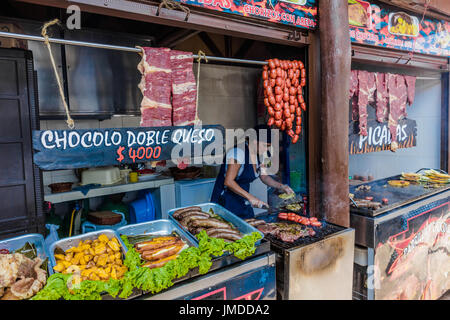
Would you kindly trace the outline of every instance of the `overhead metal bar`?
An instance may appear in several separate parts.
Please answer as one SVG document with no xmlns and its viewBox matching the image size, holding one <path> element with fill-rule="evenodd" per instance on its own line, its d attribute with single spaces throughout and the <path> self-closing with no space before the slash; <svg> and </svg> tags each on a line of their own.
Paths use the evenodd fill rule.
<svg viewBox="0 0 450 320">
<path fill-rule="evenodd" d="M 138 48 L 134 47 L 129 47 L 89 42 L 70 40 L 54 38 L 49 38 L 49 42 L 58 44 L 78 46 L 97 48 L 129 52 L 139 53 L 142 51 Z M 220 57 L 206 56 L 207 60 L 214 61 L 232 63 L 240 64 L 259 65 L 265 65 L 268 63 L 265 61 L 248 60 Z M 44 42 L 45 41 L 44 37 L 23 34 L 6 32 L 0 31 L 0 37 L 20 39 L 32 41 Z M 198 58 L 198 55 L 194 54 L 194 59 Z"/>
<path fill-rule="evenodd" d="M 49 42 L 53 43 L 67 45 L 79 46 L 96 48 L 129 52 L 139 53 L 142 51 L 138 48 L 134 47 L 129 47 L 89 42 L 70 40 L 55 38 L 49 38 Z M 205 56 L 210 61 L 215 61 L 220 62 L 240 64 L 255 65 L 265 65 L 268 63 L 265 61 L 249 60 L 222 57 L 210 56 Z M 44 42 L 44 37 L 23 34 L 0 31 L 0 37 L 20 39 L 32 41 Z M 441 80 L 440 78 L 424 77 L 417 77 L 416 80 Z M 198 59 L 198 55 L 194 54 L 194 59 Z"/>
</svg>

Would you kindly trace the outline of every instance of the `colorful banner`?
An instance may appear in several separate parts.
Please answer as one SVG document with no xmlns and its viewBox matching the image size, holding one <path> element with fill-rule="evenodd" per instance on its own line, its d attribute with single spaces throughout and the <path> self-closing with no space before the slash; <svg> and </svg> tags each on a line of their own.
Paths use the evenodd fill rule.
<svg viewBox="0 0 450 320">
<path fill-rule="evenodd" d="M 395 11 L 384 6 L 360 0 L 348 0 L 349 6 L 349 13 L 350 35 L 352 42 L 377 46 L 426 54 L 444 56 L 450 56 L 450 22 L 426 18 L 421 23 L 422 15 L 418 14 L 410 14 L 401 10 Z"/>
<path fill-rule="evenodd" d="M 317 25 L 317 9 L 316 0 L 229 0 L 175 0 L 186 4 L 206 8 L 212 10 L 240 15 L 242 16 L 262 19 L 271 22 L 279 23 L 302 28 L 315 29 Z"/>
<path fill-rule="evenodd" d="M 377 226 L 375 233 L 376 240 L 374 280 L 376 300 L 433 300 L 437 299 L 450 289 L 450 278 L 448 274 L 450 263 L 448 247 L 450 217 L 449 198 L 445 198 L 426 205 L 384 222 Z"/>
</svg>

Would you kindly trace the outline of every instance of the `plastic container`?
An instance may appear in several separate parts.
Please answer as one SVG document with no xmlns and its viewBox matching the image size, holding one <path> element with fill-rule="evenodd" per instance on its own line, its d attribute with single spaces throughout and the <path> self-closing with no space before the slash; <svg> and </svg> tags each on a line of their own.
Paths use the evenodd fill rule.
<svg viewBox="0 0 450 320">
<path fill-rule="evenodd" d="M 28 242 L 35 245 L 38 257 L 44 260 L 49 257 L 49 262 L 51 261 L 48 248 L 45 243 L 44 237 L 40 234 L 28 234 L 21 236 L 3 240 L 0 241 L 0 249 L 6 249 L 11 253 L 18 249 L 22 247 Z M 49 274 L 53 274 L 53 270 L 49 263 L 49 267 L 48 268 Z"/>
<path fill-rule="evenodd" d="M 81 185 L 95 184 L 108 185 L 114 184 L 122 181 L 119 168 L 115 167 L 103 167 L 101 168 L 91 168 L 82 172 L 81 175 Z"/>
<path fill-rule="evenodd" d="M 149 190 L 144 196 L 130 203 L 130 208 L 129 212 L 130 218 L 130 222 L 132 224 L 155 220 L 155 207 L 154 203 L 153 198 Z"/>
<path fill-rule="evenodd" d="M 207 203 L 210 201 L 212 193 L 216 179 L 198 179 L 194 180 L 184 180 L 175 182 L 175 186 L 176 206 L 179 207 L 191 206 L 200 203 Z"/>
<path fill-rule="evenodd" d="M 173 221 L 165 219 L 161 220 L 157 220 L 138 224 L 128 225 L 117 229 L 117 233 L 120 235 L 124 235 L 131 236 L 149 234 L 155 235 L 162 236 L 170 235 L 172 232 L 176 232 L 189 246 L 193 246 L 197 247 L 198 245 L 195 239 L 193 239 L 191 235 L 187 233 L 176 225 Z"/>
<path fill-rule="evenodd" d="M 57 230 L 61 227 L 58 225 L 50 224 L 46 224 L 45 227 L 49 230 L 49 234 L 48 235 L 45 239 L 45 244 L 47 248 L 54 242 L 58 241 L 60 239 Z"/>
<path fill-rule="evenodd" d="M 104 230 L 96 231 L 59 240 L 50 245 L 49 249 L 48 249 L 51 266 L 52 271 L 54 266 L 56 266 L 56 260 L 54 256 L 54 250 L 58 247 L 65 251 L 72 247 L 77 246 L 81 241 L 90 240 L 94 240 L 98 238 L 102 234 L 106 235 L 110 241 L 114 237 L 117 239 L 121 247 L 121 249 L 124 259 L 127 249 L 117 233 L 111 229 L 106 229 Z"/>
<path fill-rule="evenodd" d="M 202 209 L 202 211 L 207 212 L 211 209 L 218 215 L 225 220 L 231 223 L 244 235 L 251 234 L 252 232 L 256 232 L 260 234 L 263 239 L 265 235 L 260 231 L 249 224 L 239 217 L 229 211 L 223 207 L 217 204 L 213 203 L 205 203 L 203 204 L 195 204 Z M 198 243 L 197 239 L 173 217 L 173 213 L 177 210 L 183 208 L 176 208 L 168 212 L 169 219 L 173 221 L 179 228 L 183 230 L 191 236 Z M 260 242 L 259 240 L 256 244 L 258 245 Z"/>
<path fill-rule="evenodd" d="M 121 215 L 122 216 L 122 220 L 118 223 L 114 225 L 100 225 L 92 223 L 93 222 L 86 221 L 83 223 L 81 228 L 83 234 L 90 232 L 96 231 L 100 230 L 111 229 L 115 230 L 127 224 L 124 213 L 120 212 L 116 210 L 112 210 L 112 211 Z"/>
</svg>

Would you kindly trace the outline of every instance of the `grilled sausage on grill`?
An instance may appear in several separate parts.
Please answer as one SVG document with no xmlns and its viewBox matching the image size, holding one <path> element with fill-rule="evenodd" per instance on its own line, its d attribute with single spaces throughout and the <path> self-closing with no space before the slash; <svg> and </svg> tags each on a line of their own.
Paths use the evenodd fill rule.
<svg viewBox="0 0 450 320">
<path fill-rule="evenodd" d="M 212 217 L 209 214 L 202 211 L 196 210 L 190 210 L 192 211 L 187 211 L 182 213 L 178 215 L 178 219 L 176 220 L 181 220 L 189 216 L 194 215 L 201 215 L 206 217 L 207 218 Z"/>
<path fill-rule="evenodd" d="M 190 222 L 190 226 L 195 227 L 215 228 L 220 228 L 231 229 L 231 228 L 227 223 L 219 221 L 218 219 L 213 218 L 209 218 L 207 219 L 194 219 Z"/>
<path fill-rule="evenodd" d="M 191 222 L 197 220 L 208 219 L 208 217 L 206 217 L 203 215 L 190 215 L 184 218 L 180 221 L 180 224 L 185 227 L 188 227 Z"/>
<path fill-rule="evenodd" d="M 196 210 L 194 211 L 201 211 L 201 208 L 197 206 L 192 206 L 190 207 L 184 208 L 176 210 L 173 214 L 173 216 L 175 219 L 179 219 L 179 215 L 185 212 Z"/>
<path fill-rule="evenodd" d="M 211 234 L 210 237 L 215 238 L 220 238 L 229 240 L 234 241 L 239 240 L 242 238 L 241 236 L 234 233 L 226 232 L 217 232 Z"/>
<path fill-rule="evenodd" d="M 135 244 L 135 248 L 138 252 L 142 252 L 147 250 L 151 250 L 165 247 L 171 245 L 176 244 L 180 239 L 177 237 L 171 236 L 167 236 L 169 237 L 160 237 L 152 240 L 140 242 Z"/>
<path fill-rule="evenodd" d="M 179 245 L 175 245 L 165 248 L 156 251 L 156 252 L 149 253 L 143 252 L 142 257 L 143 259 L 148 261 L 159 260 L 176 254 L 184 247 L 184 243 Z"/>
<path fill-rule="evenodd" d="M 210 228 L 206 230 L 207 235 L 210 236 L 210 235 L 215 233 L 222 232 L 233 233 L 237 235 L 240 235 L 239 231 L 233 230 L 234 229 L 220 228 Z"/>
<path fill-rule="evenodd" d="M 254 227 L 255 227 L 262 225 L 267 223 L 263 220 L 257 219 L 249 219 L 245 220 L 247 223 Z"/>
</svg>

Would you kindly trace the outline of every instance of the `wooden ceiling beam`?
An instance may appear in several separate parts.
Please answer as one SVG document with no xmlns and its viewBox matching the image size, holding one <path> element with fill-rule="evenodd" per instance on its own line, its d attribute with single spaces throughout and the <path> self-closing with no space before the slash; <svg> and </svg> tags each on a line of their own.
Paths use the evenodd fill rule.
<svg viewBox="0 0 450 320">
<path fill-rule="evenodd" d="M 252 46 L 253 46 L 254 42 L 253 40 L 246 39 L 243 44 L 242 44 L 238 50 L 234 55 L 235 58 L 245 58 L 245 57 Z"/>
<path fill-rule="evenodd" d="M 306 30 L 304 35 L 298 39 L 289 39 L 289 35 L 295 29 L 299 29 L 281 25 L 277 25 L 262 20 L 222 13 L 210 12 L 206 10 L 203 11 L 190 7 L 191 13 L 187 21 L 185 21 L 186 15 L 184 12 L 163 8 L 158 16 L 156 15 L 159 3 L 149 4 L 123 0 L 108 1 L 102 0 L 17 0 L 17 1 L 53 7 L 65 8 L 69 5 L 74 4 L 78 5 L 82 11 L 128 19 L 153 23 L 214 33 L 226 34 L 235 37 L 247 38 L 255 40 L 281 44 L 299 47 L 303 47 L 311 42 Z"/>
<path fill-rule="evenodd" d="M 182 29 L 171 33 L 168 35 L 156 41 L 156 45 L 162 47 L 173 48 L 177 45 L 187 40 L 192 37 L 196 36 L 201 32 L 197 30 L 190 30 Z"/>
<path fill-rule="evenodd" d="M 206 32 L 202 32 L 198 34 L 200 38 L 205 44 L 212 53 L 215 56 L 220 57 L 224 57 L 224 55 L 220 49 L 218 48 L 214 42 Z"/>
</svg>

